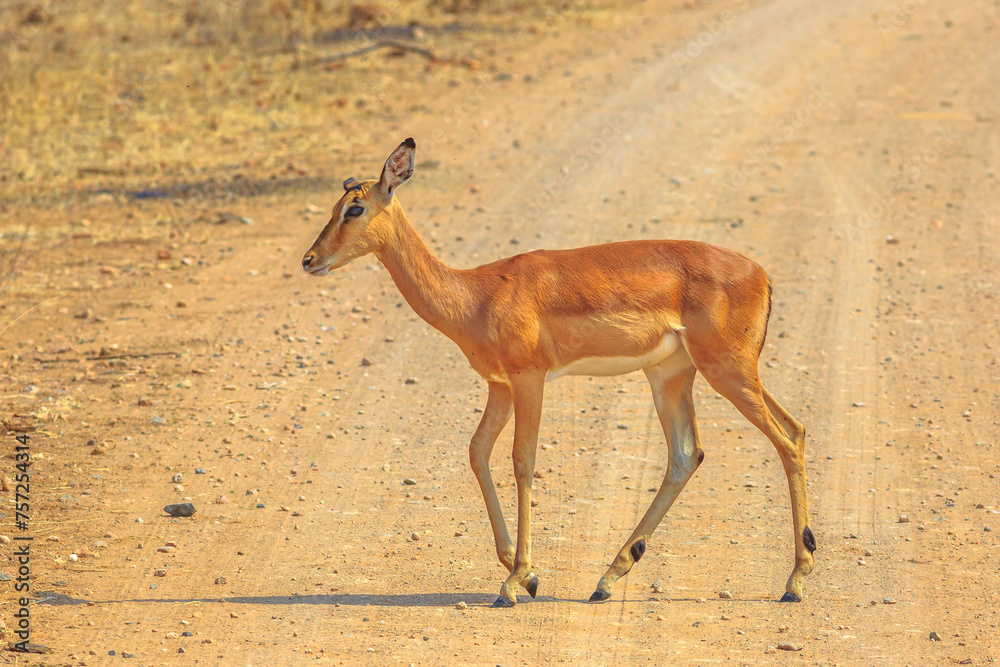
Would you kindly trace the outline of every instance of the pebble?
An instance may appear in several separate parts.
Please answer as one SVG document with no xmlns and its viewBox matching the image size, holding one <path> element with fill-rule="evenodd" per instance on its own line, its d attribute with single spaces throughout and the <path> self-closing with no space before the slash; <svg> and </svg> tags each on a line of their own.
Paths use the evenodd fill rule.
<svg viewBox="0 0 1000 667">
<path fill-rule="evenodd" d="M 932 641 L 940 642 L 942 640 L 940 635 L 935 631 L 931 631 L 929 635 L 929 640 Z"/>
<path fill-rule="evenodd" d="M 76 554 L 71 554 L 67 557 L 69 561 L 75 563 L 79 561 L 79 556 Z"/>
<path fill-rule="evenodd" d="M 162 248 L 157 251 L 157 260 L 170 260 L 172 257 L 172 253 L 168 249 Z"/>
<path fill-rule="evenodd" d="M 898 519 L 898 523 L 909 523 L 910 519 L 907 515 L 899 515 Z"/>
<path fill-rule="evenodd" d="M 152 400 L 147 397 L 140 397 L 137 401 L 137 405 L 143 407 L 147 407 L 152 405 Z"/>
<path fill-rule="evenodd" d="M 893 605 L 898 603 L 893 599 L 894 598 L 889 597 L 885 598 L 884 598 L 882 602 L 887 605 Z"/>
<path fill-rule="evenodd" d="M 154 576 L 159 577 L 166 577 L 167 575 L 167 571 L 163 569 L 159 569 L 154 571 Z"/>
<path fill-rule="evenodd" d="M 176 473 L 172 476 L 171 481 L 173 483 L 179 483 L 183 482 L 183 475 L 180 473 Z"/>
<path fill-rule="evenodd" d="M 196 468 L 195 471 L 196 474 L 206 474 L 206 471 L 202 468 Z"/>
<path fill-rule="evenodd" d="M 215 580 L 215 584 L 218 585 L 223 585 L 227 583 L 227 581 L 225 577 L 217 577 Z"/>
<path fill-rule="evenodd" d="M 414 385 L 418 383 L 418 382 L 417 378 L 411 377 L 407 378 L 406 377 L 405 384 L 408 385 Z"/>
<path fill-rule="evenodd" d="M 372 365 L 372 361 L 367 358 L 363 358 L 361 361 L 361 366 L 366 366 L 364 367 L 370 366 Z"/>
<path fill-rule="evenodd" d="M 724 591 L 719 592 L 719 598 L 724 599 L 732 599 L 732 595 L 730 591 L 726 590 Z"/>
<path fill-rule="evenodd" d="M 413 542 L 419 541 L 420 537 L 418 533 L 417 532 L 413 532 L 410 537 L 411 541 L 415 541 Z"/>
<path fill-rule="evenodd" d="M 171 504 L 164 507 L 164 512 L 173 517 L 189 517 L 195 514 L 196 510 L 192 503 L 180 503 L 178 504 Z"/>
<path fill-rule="evenodd" d="M 459 601 L 455 606 L 456 609 L 463 610 L 467 609 L 468 607 L 467 603 L 464 601 Z"/>
<path fill-rule="evenodd" d="M 780 650 L 789 651 L 800 651 L 804 649 L 803 645 L 797 644 L 784 643 L 776 645 L 776 648 Z"/>
<path fill-rule="evenodd" d="M 107 543 L 102 540 L 98 540 L 93 543 L 94 548 L 103 548 L 107 547 Z"/>
<path fill-rule="evenodd" d="M 408 477 L 409 478 L 404 478 L 402 484 L 405 485 L 411 486 L 417 484 L 416 480 Z"/>
<path fill-rule="evenodd" d="M 165 546 L 160 546 L 162 547 L 158 547 L 157 552 L 162 553 L 168 553 L 166 554 L 172 553 L 175 551 L 175 547 Z"/>
</svg>

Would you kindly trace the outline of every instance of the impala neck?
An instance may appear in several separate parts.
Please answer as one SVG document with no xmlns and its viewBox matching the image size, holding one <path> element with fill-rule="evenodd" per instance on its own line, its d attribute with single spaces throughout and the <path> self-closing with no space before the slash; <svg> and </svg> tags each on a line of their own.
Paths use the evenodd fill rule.
<svg viewBox="0 0 1000 667">
<path fill-rule="evenodd" d="M 447 266 L 435 257 L 426 246 L 399 205 L 395 203 L 393 234 L 376 255 L 389 272 L 398 289 L 412 309 L 429 324 L 454 340 L 461 329 L 471 296 L 468 285 L 459 272 Z"/>
</svg>

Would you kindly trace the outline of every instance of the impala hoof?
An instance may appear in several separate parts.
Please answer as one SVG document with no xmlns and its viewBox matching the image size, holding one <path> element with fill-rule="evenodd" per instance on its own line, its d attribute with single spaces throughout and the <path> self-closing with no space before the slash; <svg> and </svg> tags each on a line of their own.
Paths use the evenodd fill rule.
<svg viewBox="0 0 1000 667">
<path fill-rule="evenodd" d="M 526 590 L 534 600 L 535 596 L 536 598 L 539 581 L 537 574 L 531 580 L 525 587 Z"/>
<path fill-rule="evenodd" d="M 780 602 L 801 602 L 801 597 L 795 594 L 789 592 L 785 592 L 783 596 L 781 597 Z"/>
<path fill-rule="evenodd" d="M 515 602 L 508 600 L 501 596 L 496 599 L 492 605 L 493 608 L 510 608 L 515 606 Z"/>
<path fill-rule="evenodd" d="M 598 588 L 589 598 L 589 602 L 593 603 L 596 602 L 602 602 L 608 600 L 612 594 L 608 591 L 605 591 Z"/>
</svg>

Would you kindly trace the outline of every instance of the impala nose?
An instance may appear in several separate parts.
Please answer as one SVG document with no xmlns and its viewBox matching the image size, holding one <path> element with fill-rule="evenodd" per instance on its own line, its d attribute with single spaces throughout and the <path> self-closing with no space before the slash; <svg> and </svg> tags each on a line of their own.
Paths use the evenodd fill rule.
<svg viewBox="0 0 1000 667">
<path fill-rule="evenodd" d="M 302 266 L 304 270 L 307 270 L 314 259 L 316 255 L 309 253 L 303 257 L 302 262 Z"/>
</svg>

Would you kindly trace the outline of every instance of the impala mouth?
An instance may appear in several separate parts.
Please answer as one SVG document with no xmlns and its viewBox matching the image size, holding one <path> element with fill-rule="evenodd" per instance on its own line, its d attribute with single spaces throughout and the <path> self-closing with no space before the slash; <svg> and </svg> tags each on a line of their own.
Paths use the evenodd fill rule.
<svg viewBox="0 0 1000 667">
<path fill-rule="evenodd" d="M 313 276 L 318 277 L 326 275 L 330 272 L 330 266 L 324 266 L 313 269 L 306 269 L 309 274 Z"/>
</svg>

